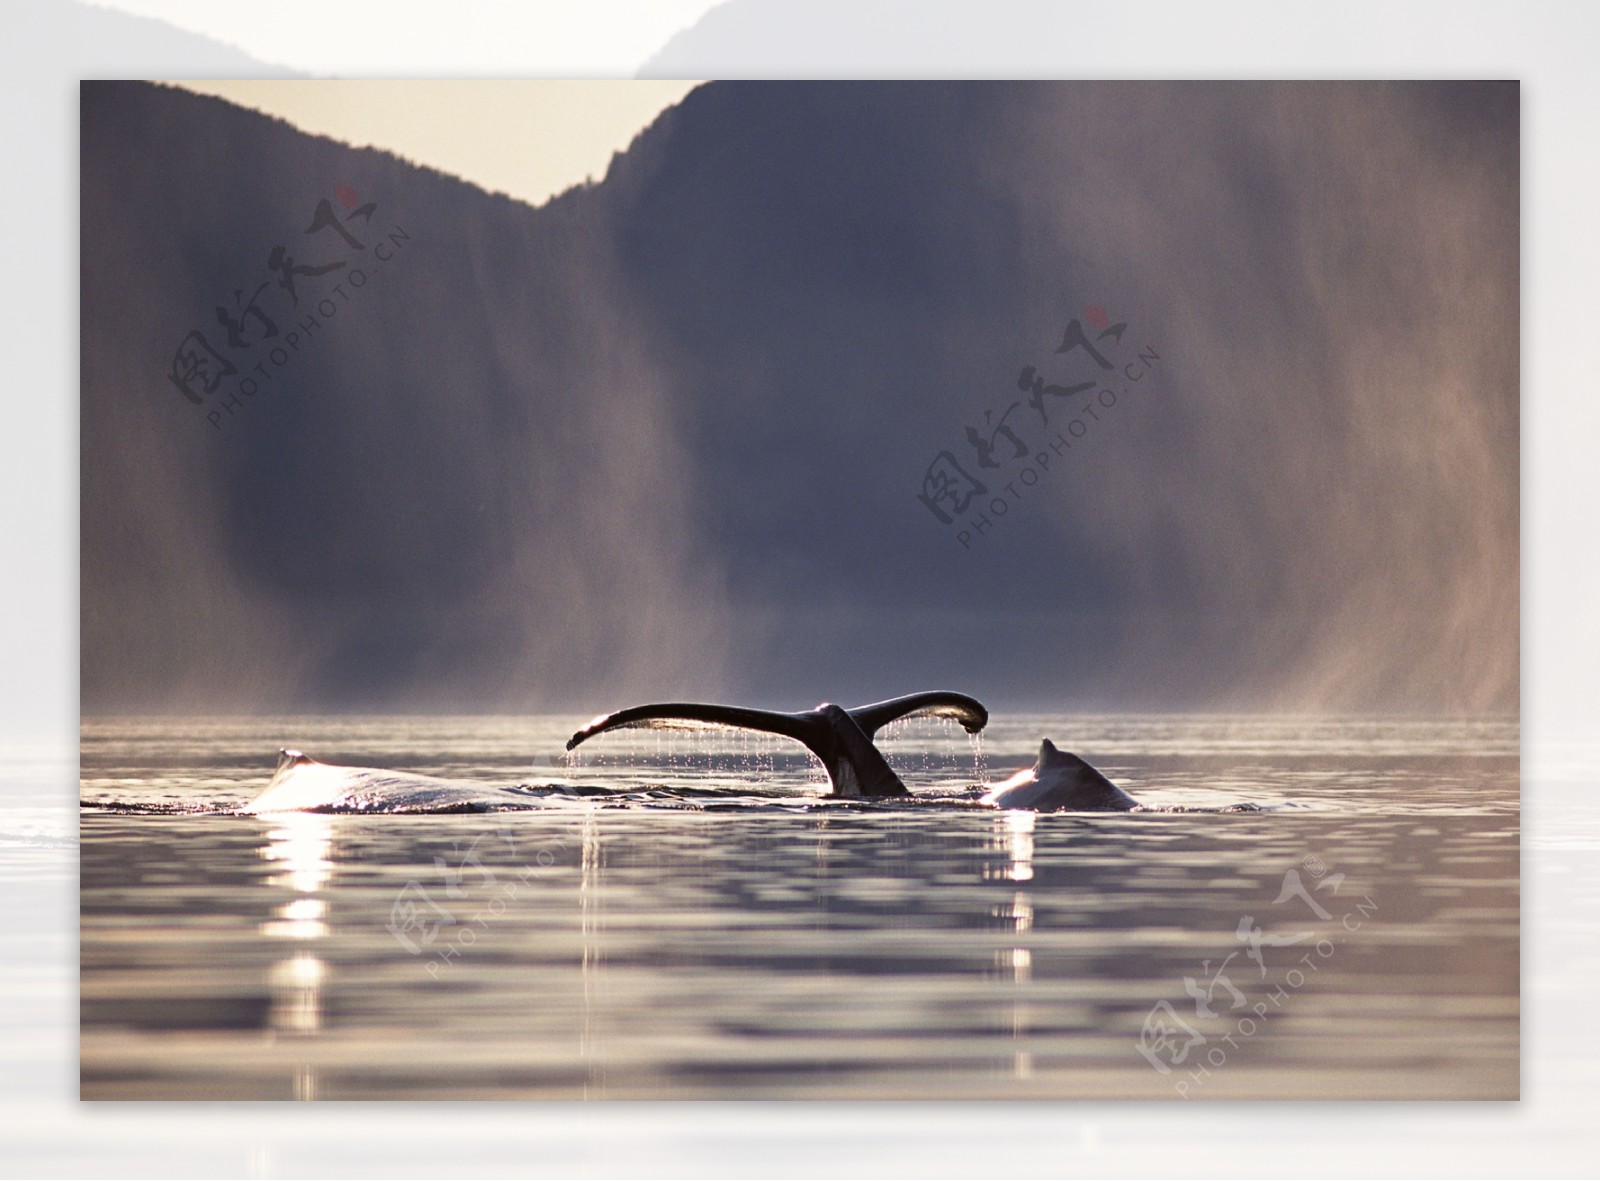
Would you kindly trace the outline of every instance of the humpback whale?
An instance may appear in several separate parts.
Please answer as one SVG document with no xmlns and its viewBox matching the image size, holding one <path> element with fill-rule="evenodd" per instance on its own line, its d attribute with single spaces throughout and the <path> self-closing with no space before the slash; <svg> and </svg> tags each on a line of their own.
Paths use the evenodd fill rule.
<svg viewBox="0 0 1600 1181">
<path fill-rule="evenodd" d="M 982 798 L 982 802 L 999 808 L 1020 810 L 1129 811 L 1141 806 L 1133 798 L 1124 793 L 1087 762 L 1072 753 L 1059 751 L 1049 739 L 1043 739 L 1035 766 L 1025 769 L 995 787 Z"/>
<path fill-rule="evenodd" d="M 988 722 L 988 712 L 982 704 L 967 695 L 946 691 L 928 691 L 849 709 L 826 702 L 809 711 L 790 713 L 702 703 L 665 703 L 636 706 L 596 717 L 567 741 L 568 752 L 598 734 L 629 727 L 673 728 L 719 726 L 756 730 L 788 737 L 805 745 L 825 766 L 835 796 L 884 797 L 909 795 L 907 788 L 873 744 L 874 733 L 889 723 L 903 718 L 928 716 L 954 718 L 970 733 L 978 733 Z"/>
<path fill-rule="evenodd" d="M 703 703 L 661 703 L 636 706 L 596 717 L 566 741 L 567 751 L 600 734 L 627 728 L 694 728 L 729 727 L 773 733 L 802 743 L 825 765 L 835 797 L 896 797 L 910 794 L 871 739 L 885 725 L 904 718 L 931 716 L 955 719 L 971 734 L 987 726 L 988 710 L 971 696 L 934 690 L 849 709 L 826 702 L 809 711 L 791 713 Z M 486 785 L 456 782 L 413 773 L 323 764 L 295 750 L 281 750 L 275 773 L 262 794 L 241 810 L 247 814 L 305 810 L 479 810 L 506 806 L 508 793 Z M 1043 739 L 1035 765 L 994 786 L 980 799 L 983 804 L 1003 809 L 1095 811 L 1128 811 L 1142 807 L 1087 762 Z"/>
<path fill-rule="evenodd" d="M 321 763 L 296 750 L 281 749 L 274 775 L 263 792 L 240 811 L 250 814 L 326 809 L 350 810 L 477 809 L 498 801 L 494 790 L 418 774 L 363 767 L 349 767 Z"/>
</svg>

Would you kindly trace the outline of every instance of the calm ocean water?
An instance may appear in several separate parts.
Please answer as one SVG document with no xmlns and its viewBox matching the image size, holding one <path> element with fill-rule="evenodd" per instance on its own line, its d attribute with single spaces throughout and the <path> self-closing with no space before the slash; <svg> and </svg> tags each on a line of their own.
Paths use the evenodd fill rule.
<svg viewBox="0 0 1600 1181">
<path fill-rule="evenodd" d="M 758 735 L 637 731 L 597 739 L 572 763 L 549 757 L 584 719 L 445 717 L 85 720 L 81 756 L 81 1092 L 84 1098 L 1513 1098 L 1519 1093 L 1519 746 L 1516 720 L 999 716 L 976 748 L 959 730 L 930 721 L 903 723 L 880 743 L 918 798 L 904 803 L 822 801 L 823 771 L 799 746 Z M 480 785 L 488 812 L 236 813 L 267 784 L 281 745 L 329 762 L 418 772 Z M 1082 755 L 1155 811 L 1120 815 L 1001 813 L 975 805 L 973 787 L 1031 763 L 1042 736 Z"/>
</svg>

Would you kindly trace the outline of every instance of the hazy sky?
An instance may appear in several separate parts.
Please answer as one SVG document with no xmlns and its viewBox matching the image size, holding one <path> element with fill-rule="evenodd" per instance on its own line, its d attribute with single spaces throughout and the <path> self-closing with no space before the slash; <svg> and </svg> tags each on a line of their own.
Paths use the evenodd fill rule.
<svg viewBox="0 0 1600 1181">
<path fill-rule="evenodd" d="M 636 134 L 699 83 L 694 81 L 566 80 L 382 81 L 353 80 L 204 80 L 172 83 L 285 119 L 301 130 L 338 139 L 354 146 L 383 148 L 411 161 L 456 175 L 484 188 L 536 204 L 588 179 L 602 179 L 613 153 L 625 150 Z"/>
</svg>

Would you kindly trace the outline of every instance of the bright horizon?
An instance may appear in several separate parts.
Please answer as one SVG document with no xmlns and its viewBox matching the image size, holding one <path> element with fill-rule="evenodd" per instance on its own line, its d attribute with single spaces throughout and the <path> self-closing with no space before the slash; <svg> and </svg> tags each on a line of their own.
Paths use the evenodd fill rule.
<svg viewBox="0 0 1600 1181">
<path fill-rule="evenodd" d="M 284 120 L 306 133 L 329 137 L 358 148 L 374 147 L 536 206 L 573 187 L 603 178 L 614 154 L 624 151 L 636 136 L 701 82 L 694 80 L 393 80 L 288 80 L 171 80 L 164 84 L 215 97 Z"/>
</svg>

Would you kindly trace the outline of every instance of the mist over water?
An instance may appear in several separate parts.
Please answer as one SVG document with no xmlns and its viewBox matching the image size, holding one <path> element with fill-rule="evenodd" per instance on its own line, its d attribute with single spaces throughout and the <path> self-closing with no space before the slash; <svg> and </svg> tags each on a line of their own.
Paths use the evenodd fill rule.
<svg viewBox="0 0 1600 1181">
<path fill-rule="evenodd" d="M 1042 226 L 1163 349 L 1165 386 L 1159 407 L 1125 421 L 1128 433 L 1092 455 L 1093 477 L 1039 506 L 1099 553 L 1121 554 L 1130 620 L 1111 680 L 1134 700 L 1158 677 L 1205 700 L 1293 708 L 1515 708 L 1518 679 L 1518 103 L 1516 86 L 1183 84 L 1163 87 L 1113 83 L 1046 86 L 995 147 L 988 174 L 1014 198 L 1026 224 Z"/>
<path fill-rule="evenodd" d="M 638 349 L 604 238 L 573 217 L 538 233 L 531 209 L 371 151 L 352 151 L 211 100 L 140 86 L 85 89 L 85 221 L 95 240 L 84 260 L 84 701 L 114 708 L 339 708 L 357 701 L 458 707 L 549 701 L 575 677 L 611 696 L 714 678 L 723 660 L 716 565 L 700 560 L 687 499 L 687 460 L 674 434 L 660 376 Z M 300 325 L 303 346 L 216 428 L 172 390 L 164 374 L 171 346 L 190 324 L 213 324 L 213 306 L 267 275 L 262 263 L 272 242 L 297 241 L 311 205 L 337 180 L 378 201 L 374 237 L 393 228 L 406 236 L 387 264 L 361 258 L 373 276 L 316 329 L 316 294 L 276 318 L 281 332 Z M 173 191 L 140 137 L 171 117 L 191 133 L 167 148 L 193 171 L 191 220 L 158 207 Z M 154 278 L 170 304 L 132 300 L 129 278 Z M 253 148 L 222 160 L 214 153 L 235 132 Z"/>
<path fill-rule="evenodd" d="M 1515 84 L 713 84 L 697 89 L 620 156 L 605 181 L 534 210 L 383 155 L 318 140 L 216 101 L 135 84 L 87 84 L 83 104 L 83 696 L 85 710 L 600 709 L 648 698 L 731 697 L 788 709 L 949 686 L 1013 707 L 1505 711 L 1517 704 L 1518 100 Z M 310 206 L 338 183 L 379 200 L 374 228 L 403 225 L 409 242 L 275 384 L 216 432 L 165 380 L 173 344 L 259 275 L 268 247 L 301 235 Z M 1023 365 L 1053 365 L 1064 324 L 1100 305 L 1161 363 L 1051 475 L 967 550 L 915 499 L 928 460 L 1013 399 Z"/>
</svg>

